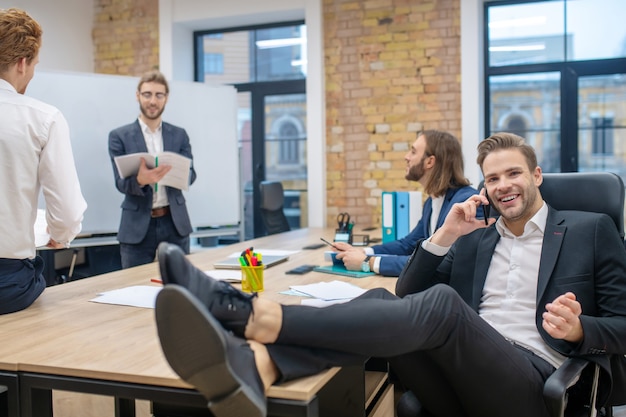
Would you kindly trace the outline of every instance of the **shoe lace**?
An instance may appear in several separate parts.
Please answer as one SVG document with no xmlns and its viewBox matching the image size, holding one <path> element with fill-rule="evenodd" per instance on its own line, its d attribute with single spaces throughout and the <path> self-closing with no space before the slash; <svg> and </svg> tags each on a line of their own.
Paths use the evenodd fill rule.
<svg viewBox="0 0 626 417">
<path fill-rule="evenodd" d="M 254 312 L 252 305 L 252 300 L 256 297 L 258 297 L 258 293 L 256 292 L 249 294 L 241 291 L 237 289 L 225 282 L 220 282 L 219 295 L 220 293 L 220 303 L 224 303 L 225 298 L 228 302 L 228 310 L 232 311 L 236 311 L 238 308 L 238 306 L 244 308 L 249 307 L 252 316 Z"/>
</svg>

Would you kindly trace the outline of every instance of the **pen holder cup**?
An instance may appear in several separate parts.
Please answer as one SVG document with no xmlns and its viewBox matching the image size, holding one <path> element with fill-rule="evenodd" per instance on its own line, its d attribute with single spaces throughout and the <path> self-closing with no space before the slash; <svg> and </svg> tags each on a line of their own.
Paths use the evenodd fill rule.
<svg viewBox="0 0 626 417">
<path fill-rule="evenodd" d="M 264 289 L 264 265 L 259 266 L 241 266 L 242 275 L 242 279 L 241 283 L 242 291 L 250 293 L 257 292 L 262 292 Z"/>
</svg>

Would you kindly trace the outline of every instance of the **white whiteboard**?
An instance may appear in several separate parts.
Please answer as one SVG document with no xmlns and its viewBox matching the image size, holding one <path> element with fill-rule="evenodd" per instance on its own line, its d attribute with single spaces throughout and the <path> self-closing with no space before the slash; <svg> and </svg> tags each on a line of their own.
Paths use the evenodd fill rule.
<svg viewBox="0 0 626 417">
<path fill-rule="evenodd" d="M 37 71 L 28 88 L 26 94 L 53 105 L 60 109 L 66 118 L 70 128 L 74 156 L 83 194 L 88 204 L 83 223 L 82 235 L 109 233 L 116 233 L 119 226 L 123 196 L 115 187 L 113 171 L 108 152 L 108 136 L 110 131 L 118 127 L 135 121 L 139 114 L 139 106 L 135 93 L 139 78 L 98 74 Z M 184 128 L 190 137 L 197 179 L 185 195 L 193 227 L 237 225 L 240 221 L 239 161 L 237 139 L 237 113 L 236 90 L 229 86 L 212 86 L 200 83 L 177 81 L 171 81 L 169 98 L 162 120 Z"/>
</svg>

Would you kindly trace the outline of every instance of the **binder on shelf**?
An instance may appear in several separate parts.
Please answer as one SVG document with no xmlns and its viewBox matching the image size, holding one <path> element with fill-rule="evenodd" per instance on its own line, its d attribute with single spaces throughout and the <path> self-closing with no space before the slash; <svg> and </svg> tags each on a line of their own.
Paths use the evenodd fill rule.
<svg viewBox="0 0 626 417">
<path fill-rule="evenodd" d="M 422 200 L 422 193 L 419 191 L 412 191 L 408 192 L 409 196 L 409 231 L 412 231 L 417 225 L 422 216 L 423 205 Z"/>
<path fill-rule="evenodd" d="M 382 192 L 382 229 L 383 233 L 382 238 L 382 242 L 385 243 L 390 242 L 396 240 L 395 221 L 395 192 Z"/>
<path fill-rule="evenodd" d="M 409 225 L 410 221 L 409 216 L 410 216 L 409 203 L 409 193 L 405 191 L 399 191 L 395 193 L 395 223 L 396 239 L 400 239 L 404 237 L 409 234 L 410 230 Z"/>
</svg>

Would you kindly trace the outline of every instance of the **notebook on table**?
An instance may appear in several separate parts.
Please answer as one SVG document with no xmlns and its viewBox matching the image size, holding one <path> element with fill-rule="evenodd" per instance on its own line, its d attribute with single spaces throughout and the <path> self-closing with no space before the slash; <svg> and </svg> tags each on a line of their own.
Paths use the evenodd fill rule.
<svg viewBox="0 0 626 417">
<path fill-rule="evenodd" d="M 327 266 L 320 266 L 313 269 L 313 271 L 332 274 L 351 277 L 354 278 L 362 278 L 372 276 L 377 274 L 372 272 L 368 272 L 356 271 L 346 269 L 344 265 L 329 265 Z"/>
<path fill-rule="evenodd" d="M 214 268 L 219 269 L 240 269 L 241 265 L 238 257 L 229 257 L 213 264 Z M 287 261 L 289 259 L 289 255 L 265 255 L 262 257 L 262 261 L 266 269 L 277 264 Z"/>
</svg>

